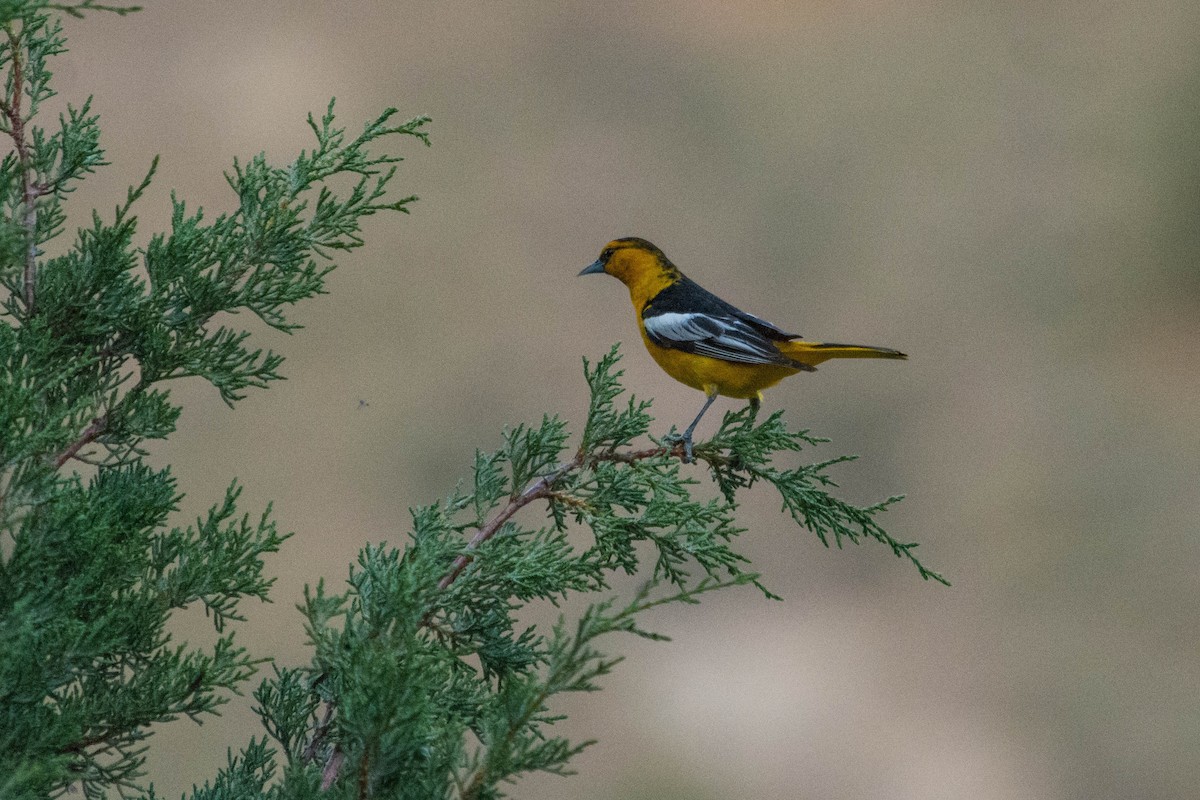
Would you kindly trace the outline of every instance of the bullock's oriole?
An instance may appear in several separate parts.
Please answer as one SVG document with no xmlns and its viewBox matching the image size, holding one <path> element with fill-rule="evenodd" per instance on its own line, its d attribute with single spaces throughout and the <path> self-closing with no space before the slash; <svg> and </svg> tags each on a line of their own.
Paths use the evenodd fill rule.
<svg viewBox="0 0 1200 800">
<path fill-rule="evenodd" d="M 794 373 L 816 370 L 816 365 L 831 358 L 908 358 L 903 352 L 888 348 L 806 341 L 725 302 L 683 275 L 658 247 L 638 237 L 616 239 L 605 246 L 598 259 L 579 274 L 607 273 L 619 279 L 628 287 L 642 338 L 651 356 L 673 378 L 706 394 L 708 399 L 682 436 L 686 460 L 692 460 L 692 435 L 701 418 L 719 395 L 748 399 L 756 409 L 762 398 L 761 392 Z"/>
</svg>

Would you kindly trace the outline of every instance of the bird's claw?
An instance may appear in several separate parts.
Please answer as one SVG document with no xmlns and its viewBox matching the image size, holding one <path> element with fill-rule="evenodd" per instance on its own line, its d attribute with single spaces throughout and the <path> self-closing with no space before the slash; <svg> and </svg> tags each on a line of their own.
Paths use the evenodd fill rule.
<svg viewBox="0 0 1200 800">
<path fill-rule="evenodd" d="M 690 434 L 671 433 L 664 437 L 664 441 L 670 444 L 670 449 L 674 450 L 676 446 L 682 444 L 683 450 L 682 461 L 686 464 L 690 464 L 695 462 L 693 447 L 693 440 Z"/>
</svg>

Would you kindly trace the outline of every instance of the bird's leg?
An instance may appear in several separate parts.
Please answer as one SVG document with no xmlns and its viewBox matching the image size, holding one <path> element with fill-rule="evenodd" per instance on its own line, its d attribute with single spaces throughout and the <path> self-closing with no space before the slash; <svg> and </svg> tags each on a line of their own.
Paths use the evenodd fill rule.
<svg viewBox="0 0 1200 800">
<path fill-rule="evenodd" d="M 694 462 L 693 448 L 693 433 L 697 425 L 705 413 L 716 399 L 718 395 L 714 393 L 709 396 L 700 411 L 682 435 L 681 439 L 684 445 L 684 463 L 690 463 Z"/>
</svg>

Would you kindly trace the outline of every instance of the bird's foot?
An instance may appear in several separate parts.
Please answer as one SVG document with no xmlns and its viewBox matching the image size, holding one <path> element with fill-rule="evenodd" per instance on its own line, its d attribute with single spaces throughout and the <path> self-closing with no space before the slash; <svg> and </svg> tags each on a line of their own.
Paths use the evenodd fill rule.
<svg viewBox="0 0 1200 800">
<path fill-rule="evenodd" d="M 664 442 L 668 443 L 670 450 L 674 450 L 678 445 L 682 444 L 683 448 L 683 452 L 682 459 L 683 463 L 688 464 L 695 462 L 693 447 L 693 440 L 690 432 L 686 432 L 682 434 L 676 433 L 671 433 L 664 437 Z"/>
</svg>

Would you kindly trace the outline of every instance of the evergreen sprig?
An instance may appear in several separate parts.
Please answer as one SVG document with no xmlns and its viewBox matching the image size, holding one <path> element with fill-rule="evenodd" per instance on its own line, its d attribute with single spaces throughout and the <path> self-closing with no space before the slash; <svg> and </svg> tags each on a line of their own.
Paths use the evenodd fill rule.
<svg viewBox="0 0 1200 800">
<path fill-rule="evenodd" d="M 831 541 L 840 549 L 846 540 L 857 545 L 864 537 L 877 540 L 914 565 L 923 579 L 950 585 L 942 575 L 925 567 L 915 554 L 917 543 L 903 543 L 888 534 L 876 520 L 877 515 L 904 498 L 898 495 L 865 507 L 859 507 L 837 498 L 825 489 L 839 486 L 828 473 L 829 467 L 855 460 L 857 456 L 841 456 L 788 469 L 779 469 L 770 464 L 775 453 L 800 450 L 807 446 L 815 446 L 828 441 L 805 430 L 791 431 L 784 425 L 782 411 L 773 412 L 763 423 L 756 424 L 754 408 L 727 413 L 717 434 L 697 451 L 697 456 L 709 465 L 712 477 L 728 501 L 732 503 L 737 491 L 761 480 L 770 484 L 779 492 L 784 508 L 797 523 L 814 533 L 827 548 Z"/>
</svg>

